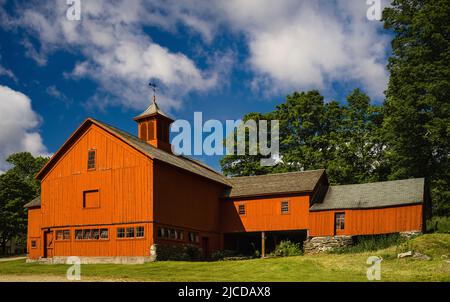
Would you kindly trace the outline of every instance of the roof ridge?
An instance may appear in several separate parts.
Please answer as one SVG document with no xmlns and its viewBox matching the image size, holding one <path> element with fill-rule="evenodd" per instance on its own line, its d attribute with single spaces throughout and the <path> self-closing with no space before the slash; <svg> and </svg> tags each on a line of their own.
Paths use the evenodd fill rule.
<svg viewBox="0 0 450 302">
<path fill-rule="evenodd" d="M 417 177 L 413 178 L 410 178 L 394 180 L 378 181 L 368 182 L 364 183 L 348 184 L 344 184 L 330 185 L 330 189 L 332 187 L 336 187 L 353 186 L 366 185 L 370 184 L 383 183 L 389 183 L 402 181 L 417 180 L 423 180 L 426 178 L 422 177 Z"/>
<path fill-rule="evenodd" d="M 206 169 L 211 172 L 212 172 L 221 177 L 226 181 L 229 178 L 227 178 L 221 173 L 204 163 L 188 157 L 186 156 L 180 155 L 176 155 L 161 149 L 157 148 L 154 146 L 145 142 L 145 141 L 127 131 L 121 129 L 109 124 L 93 118 L 88 118 L 90 119 L 94 122 L 101 124 L 107 127 L 109 127 L 116 131 L 121 132 L 141 142 L 146 144 L 145 146 L 151 148 L 157 152 L 162 152 L 167 155 L 175 158 L 178 159 L 189 161 L 189 162 L 194 164 L 199 167 Z"/>
<path fill-rule="evenodd" d="M 285 172 L 277 173 L 273 173 L 257 175 L 242 176 L 230 177 L 227 179 L 239 179 L 246 178 L 259 177 L 270 176 L 279 175 L 294 174 L 307 173 L 321 171 L 325 171 L 325 169 L 313 169 L 315 170 L 297 171 Z"/>
</svg>

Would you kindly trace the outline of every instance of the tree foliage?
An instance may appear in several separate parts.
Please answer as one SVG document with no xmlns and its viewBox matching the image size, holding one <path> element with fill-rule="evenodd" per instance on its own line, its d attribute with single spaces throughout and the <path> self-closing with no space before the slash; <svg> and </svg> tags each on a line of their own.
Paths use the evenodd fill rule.
<svg viewBox="0 0 450 302">
<path fill-rule="evenodd" d="M 450 215 L 450 168 L 449 164 L 450 146 L 450 44 L 450 0 L 394 0 L 383 13 L 384 27 L 393 32 L 392 55 L 387 63 L 390 76 L 385 102 L 380 106 L 371 105 L 370 100 L 364 93 L 357 89 L 348 95 L 346 104 L 342 105 L 335 101 L 324 103 L 323 98 L 318 91 L 296 92 L 288 96 L 285 102 L 277 106 L 275 110 L 266 114 L 260 114 L 260 118 L 280 120 L 280 151 L 283 162 L 273 167 L 259 168 L 259 160 L 248 156 L 227 155 L 221 160 L 222 170 L 227 175 L 238 176 L 326 168 L 331 182 L 341 184 L 400 179 L 424 176 L 431 187 L 434 215 Z"/>
<path fill-rule="evenodd" d="M 388 68 L 391 74 L 389 81 L 384 108 L 385 113 L 384 128 L 387 145 L 387 159 L 392 166 L 390 178 L 394 179 L 412 177 L 427 177 L 431 182 L 433 202 L 436 214 L 450 214 L 449 196 L 450 174 L 449 158 L 450 152 L 450 96 L 450 0 L 396 0 L 383 13 L 384 27 L 396 33 L 391 45 L 393 54 L 389 59 Z"/>
<path fill-rule="evenodd" d="M 26 236 L 26 229 L 27 219 L 26 210 L 23 206 L 34 198 L 40 194 L 40 184 L 34 177 L 47 161 L 47 158 L 39 157 L 34 157 L 28 152 L 11 154 L 6 161 L 13 166 L 5 173 L 0 175 L 0 242 L 3 254 L 5 253 L 6 243 L 13 238 L 16 237 L 23 241 Z"/>
<path fill-rule="evenodd" d="M 369 97 L 357 89 L 348 96 L 348 105 L 341 105 L 335 101 L 325 103 L 323 97 L 318 91 L 296 92 L 288 96 L 285 103 L 279 104 L 275 110 L 266 114 L 259 114 L 253 113 L 245 116 L 244 121 L 250 118 L 265 119 L 277 119 L 280 123 L 280 151 L 282 162 L 272 167 L 261 167 L 259 162 L 260 156 L 239 155 L 226 155 L 221 162 L 223 172 L 227 175 L 238 176 L 327 168 L 330 180 L 334 183 L 356 183 L 374 179 L 378 180 L 383 167 L 381 160 L 383 149 L 380 137 L 380 126 L 382 122 L 381 108 L 371 105 Z"/>
</svg>

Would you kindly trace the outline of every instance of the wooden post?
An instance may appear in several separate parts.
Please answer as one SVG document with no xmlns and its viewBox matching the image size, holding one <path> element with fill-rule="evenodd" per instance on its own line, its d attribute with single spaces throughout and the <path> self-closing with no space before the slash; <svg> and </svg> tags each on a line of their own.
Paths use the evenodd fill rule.
<svg viewBox="0 0 450 302">
<path fill-rule="evenodd" d="M 264 258 L 265 256 L 265 233 L 266 232 L 262 231 L 262 239 L 261 237 L 262 241 L 262 246 L 261 257 Z"/>
</svg>

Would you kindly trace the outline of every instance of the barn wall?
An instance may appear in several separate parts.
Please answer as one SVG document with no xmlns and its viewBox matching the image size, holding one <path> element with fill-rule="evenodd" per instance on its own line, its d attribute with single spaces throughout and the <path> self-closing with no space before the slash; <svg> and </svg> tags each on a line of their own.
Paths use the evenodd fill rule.
<svg viewBox="0 0 450 302">
<path fill-rule="evenodd" d="M 185 244 L 187 241 L 187 232 L 192 231 L 198 232 L 200 236 L 208 237 L 210 250 L 221 249 L 220 219 L 219 198 L 226 186 L 211 181 L 202 177 L 163 163 L 154 161 L 154 217 L 159 226 L 170 228 L 179 228 L 185 231 Z M 162 243 L 167 243 L 163 240 L 158 240 Z"/>
<path fill-rule="evenodd" d="M 59 160 L 41 182 L 42 218 L 42 227 L 55 229 L 69 228 L 73 231 L 76 226 L 97 225 L 114 225 L 139 223 L 147 225 L 153 220 L 152 207 L 152 161 L 147 157 L 112 135 L 93 124 L 80 136 L 72 146 Z M 96 256 L 102 248 L 104 253 L 111 255 L 117 255 L 140 254 L 142 249 L 139 243 L 122 241 L 114 247 L 114 237 L 111 237 L 110 242 L 84 243 L 77 242 L 56 244 L 54 251 L 54 256 L 64 255 L 70 252 L 62 246 L 70 246 L 72 250 L 72 255 Z M 83 191 L 98 190 L 101 205 L 97 208 L 83 208 Z M 90 149 L 96 149 L 96 169 L 87 171 L 87 156 Z M 152 241 L 153 229 L 145 234 Z M 146 242 L 148 252 L 151 242 Z"/>
<path fill-rule="evenodd" d="M 42 243 L 40 237 L 41 228 L 42 224 L 42 219 L 41 212 L 40 208 L 28 208 L 28 213 L 27 246 L 27 250 L 30 258 L 35 259 L 39 258 L 42 253 Z M 36 247 L 32 249 L 31 242 L 32 240 L 36 242 Z"/>
<path fill-rule="evenodd" d="M 419 231 L 422 230 L 422 204 L 418 205 L 412 205 L 395 207 L 372 209 L 346 210 L 314 211 L 310 213 L 310 236 L 334 236 L 334 217 L 335 213 L 345 213 L 345 226 L 342 235 L 362 235 L 383 234 L 415 230 Z"/>
<path fill-rule="evenodd" d="M 290 195 L 290 196 L 259 198 L 242 199 L 233 201 L 227 200 L 222 201 L 221 206 L 221 219 L 222 229 L 224 233 L 237 232 L 270 231 L 307 229 L 309 224 L 308 220 L 309 206 L 309 195 Z M 281 214 L 281 201 L 289 201 L 289 214 Z M 238 208 L 240 204 L 245 204 L 246 215 L 238 215 Z"/>
<path fill-rule="evenodd" d="M 55 233 L 53 237 L 54 239 L 54 256 L 106 256 L 149 256 L 149 249 L 153 242 L 152 238 L 153 228 L 153 223 L 139 223 L 137 224 L 125 224 L 109 225 L 105 226 L 101 225 L 95 225 L 79 227 L 59 228 L 52 229 Z M 109 239 L 99 239 L 95 240 L 91 239 L 85 240 L 79 240 L 75 239 L 75 230 L 80 229 L 100 229 L 106 227 L 109 231 Z M 117 228 L 137 227 L 135 226 L 144 226 L 144 238 L 117 238 Z M 70 230 L 70 240 L 57 240 L 55 235 L 57 230 Z"/>
</svg>

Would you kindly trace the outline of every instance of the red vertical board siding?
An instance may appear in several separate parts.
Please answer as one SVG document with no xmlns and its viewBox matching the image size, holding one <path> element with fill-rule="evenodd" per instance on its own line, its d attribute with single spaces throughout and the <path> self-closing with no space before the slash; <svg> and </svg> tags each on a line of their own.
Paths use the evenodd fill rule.
<svg viewBox="0 0 450 302">
<path fill-rule="evenodd" d="M 331 210 L 329 211 L 315 211 L 310 213 L 310 236 L 334 236 L 334 216 L 336 212 L 345 212 L 345 226 L 344 235 L 360 235 L 383 234 L 415 230 L 422 231 L 422 203 L 416 205 L 412 205 L 372 209 Z"/>
<path fill-rule="evenodd" d="M 146 156 L 97 126 L 93 124 L 82 133 L 45 176 L 41 182 L 41 208 L 42 220 L 39 227 L 33 214 L 29 214 L 29 233 L 40 233 L 42 239 L 42 234 L 40 229 L 47 228 L 54 230 L 62 228 L 70 228 L 72 237 L 70 242 L 55 241 L 54 256 L 78 255 L 83 256 L 97 256 L 106 254 L 111 256 L 128 255 L 149 255 L 150 247 L 153 242 L 153 233 L 152 228 L 149 224 L 153 221 L 152 203 L 153 161 Z M 76 226 L 89 226 L 93 228 L 107 226 L 110 230 L 110 239 L 106 241 L 75 241 L 73 237 Z M 116 244 L 115 232 L 117 225 L 126 224 L 134 225 L 138 222 L 152 230 L 145 233 L 145 239 L 124 240 Z M 83 191 L 94 190 L 99 190 L 100 208 L 83 208 Z M 87 154 L 90 149 L 96 149 L 96 169 L 91 171 L 87 171 Z M 37 258 L 35 251 L 30 257 Z M 43 248 L 39 256 L 43 257 Z"/>
<path fill-rule="evenodd" d="M 291 195 L 280 197 L 248 198 L 230 201 L 226 200 L 222 201 L 221 206 L 221 214 L 222 230 L 224 233 L 237 232 L 269 231 L 282 230 L 286 230 L 307 229 L 309 225 L 309 195 Z M 281 214 L 281 201 L 289 201 L 289 214 Z M 240 204 L 245 205 L 246 212 L 245 215 L 239 215 L 238 208 Z"/>
</svg>

